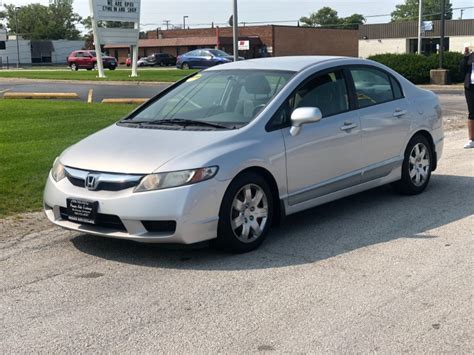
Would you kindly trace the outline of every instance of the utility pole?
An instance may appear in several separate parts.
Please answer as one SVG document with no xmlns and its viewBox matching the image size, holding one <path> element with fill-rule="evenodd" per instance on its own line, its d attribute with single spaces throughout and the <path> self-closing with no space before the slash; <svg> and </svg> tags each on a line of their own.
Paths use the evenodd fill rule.
<svg viewBox="0 0 474 355">
<path fill-rule="evenodd" d="M 238 61 L 238 11 L 237 0 L 233 0 L 233 46 L 234 62 Z"/>
<path fill-rule="evenodd" d="M 183 28 L 185 31 L 186 27 L 186 18 L 189 18 L 189 16 L 183 16 Z"/>
<path fill-rule="evenodd" d="M 445 32 L 445 12 L 446 8 L 445 4 L 445 0 L 441 0 L 441 20 L 440 24 L 441 24 L 440 38 L 440 42 L 439 63 L 439 69 L 443 69 L 444 56 L 444 52 Z"/>
<path fill-rule="evenodd" d="M 15 10 L 15 28 L 16 36 L 17 54 L 17 68 L 21 67 L 20 66 L 20 57 L 19 40 L 18 21 L 18 12 L 20 9 L 20 7 L 16 7 Z"/>
<path fill-rule="evenodd" d="M 419 16 L 418 21 L 419 19 L 418 34 L 418 53 L 419 55 L 422 54 L 422 28 L 423 24 L 422 17 L 422 12 L 423 0 L 419 0 Z"/>
<path fill-rule="evenodd" d="M 166 26 L 166 30 L 169 30 L 169 26 L 170 20 L 165 20 L 162 22 L 164 22 Z"/>
</svg>

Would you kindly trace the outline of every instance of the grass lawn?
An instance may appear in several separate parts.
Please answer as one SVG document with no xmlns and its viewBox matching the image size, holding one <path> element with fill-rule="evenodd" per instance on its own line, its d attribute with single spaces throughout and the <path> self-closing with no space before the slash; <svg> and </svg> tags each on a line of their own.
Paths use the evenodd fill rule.
<svg viewBox="0 0 474 355">
<path fill-rule="evenodd" d="M 80 71 L 56 70 L 10 70 L 0 70 L 0 78 L 18 78 L 37 79 L 60 80 L 72 80 L 115 81 L 145 81 L 168 82 L 174 82 L 196 71 L 197 70 L 168 70 L 164 69 L 156 70 L 148 70 L 139 70 L 139 76 L 136 78 L 129 77 L 131 70 L 117 70 L 113 71 L 107 70 L 105 71 L 106 79 L 97 79 L 97 71 L 78 70 Z"/>
<path fill-rule="evenodd" d="M 22 212 L 39 210 L 42 206 L 42 198 L 43 188 L 49 171 L 55 158 L 67 147 L 94 132 L 113 123 L 131 111 L 136 106 L 130 105 L 117 105 L 89 104 L 77 102 L 44 101 L 28 100 L 0 100 L 0 217 Z"/>
</svg>

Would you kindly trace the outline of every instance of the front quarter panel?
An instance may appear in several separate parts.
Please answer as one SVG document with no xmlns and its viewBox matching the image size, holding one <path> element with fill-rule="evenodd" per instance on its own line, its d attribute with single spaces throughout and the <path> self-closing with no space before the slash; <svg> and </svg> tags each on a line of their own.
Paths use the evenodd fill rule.
<svg viewBox="0 0 474 355">
<path fill-rule="evenodd" d="M 240 132 L 231 138 L 210 145 L 196 151 L 179 156 L 162 166 L 157 172 L 174 171 L 207 166 L 219 166 L 219 170 L 215 178 L 220 181 L 229 181 L 236 177 L 239 173 L 248 168 L 257 167 L 265 169 L 272 174 L 277 184 L 281 199 L 286 195 L 286 176 L 285 151 L 283 138 L 280 131 L 269 132 L 261 131 L 252 133 L 248 130 L 242 129 Z"/>
</svg>

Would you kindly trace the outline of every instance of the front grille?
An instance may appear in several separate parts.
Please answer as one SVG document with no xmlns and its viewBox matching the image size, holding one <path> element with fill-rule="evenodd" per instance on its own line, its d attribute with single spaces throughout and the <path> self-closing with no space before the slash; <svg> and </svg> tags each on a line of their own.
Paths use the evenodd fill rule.
<svg viewBox="0 0 474 355">
<path fill-rule="evenodd" d="M 119 191 L 133 187 L 137 186 L 138 185 L 138 181 L 130 181 L 128 182 L 100 182 L 95 190 L 96 191 Z M 85 188 L 85 180 L 67 175 L 68 180 L 75 186 L 83 188 Z"/>
<path fill-rule="evenodd" d="M 112 229 L 120 231 L 126 231 L 126 229 L 121 220 L 118 216 L 114 215 L 104 214 L 97 214 L 96 218 L 96 222 L 94 225 L 101 227 L 106 228 Z M 69 220 L 67 208 L 61 207 L 60 206 L 60 210 L 61 218 L 65 220 Z M 72 222 L 77 223 L 76 221 L 72 221 Z"/>
<path fill-rule="evenodd" d="M 96 191 L 119 191 L 134 187 L 138 185 L 143 176 L 144 175 L 132 174 L 126 174 L 90 171 L 83 170 L 70 167 L 65 167 L 66 176 L 69 182 L 73 185 L 81 188 L 85 188 L 87 178 L 91 174 L 96 179 L 93 190 Z"/>
<path fill-rule="evenodd" d="M 159 232 L 171 234 L 174 234 L 176 230 L 176 221 L 141 221 L 144 226 L 148 232 Z"/>
</svg>

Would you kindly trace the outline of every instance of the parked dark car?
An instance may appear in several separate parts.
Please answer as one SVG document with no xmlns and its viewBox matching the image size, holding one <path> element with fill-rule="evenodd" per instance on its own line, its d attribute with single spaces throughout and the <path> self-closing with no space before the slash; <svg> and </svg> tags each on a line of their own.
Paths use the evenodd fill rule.
<svg viewBox="0 0 474 355">
<path fill-rule="evenodd" d="M 176 64 L 177 68 L 183 69 L 202 68 L 206 68 L 225 63 L 233 62 L 233 56 L 223 51 L 215 49 L 208 49 L 197 49 L 179 56 L 178 56 Z M 239 57 L 240 60 L 243 60 L 244 58 Z"/>
<path fill-rule="evenodd" d="M 169 54 L 163 53 L 155 53 L 151 55 L 140 59 L 139 59 L 137 63 L 139 67 L 148 66 L 165 66 L 176 65 L 176 57 L 173 56 Z"/>
<path fill-rule="evenodd" d="M 97 63 L 96 52 L 92 50 L 78 50 L 70 53 L 67 59 L 68 66 L 73 70 L 76 71 L 79 69 L 86 69 L 88 70 L 97 69 Z M 109 56 L 103 55 L 102 60 L 104 68 L 107 68 L 111 70 L 115 70 L 118 64 L 116 58 Z"/>
</svg>

